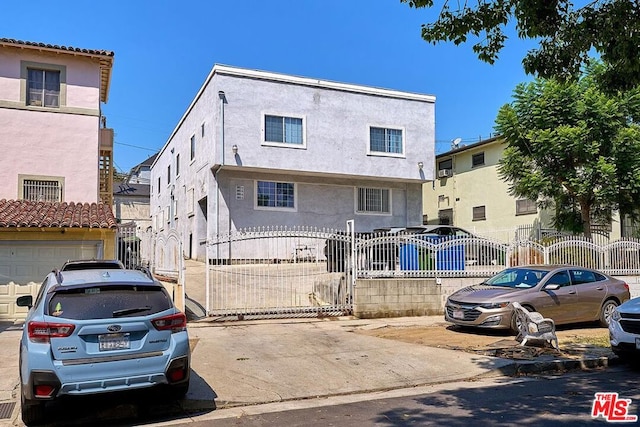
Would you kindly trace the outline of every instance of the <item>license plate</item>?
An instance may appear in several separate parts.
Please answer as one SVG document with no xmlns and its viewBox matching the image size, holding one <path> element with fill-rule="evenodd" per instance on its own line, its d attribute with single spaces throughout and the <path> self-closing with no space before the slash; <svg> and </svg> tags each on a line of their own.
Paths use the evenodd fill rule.
<svg viewBox="0 0 640 427">
<path fill-rule="evenodd" d="M 121 350 L 130 348 L 130 342 L 129 333 L 122 334 L 104 334 L 98 336 L 99 344 L 99 350 L 102 351 Z"/>
<path fill-rule="evenodd" d="M 464 319 L 464 311 L 462 310 L 454 310 L 453 313 L 453 318 L 458 319 Z"/>
<path fill-rule="evenodd" d="M 636 349 L 640 350 L 640 338 L 636 338 L 635 341 L 636 345 Z"/>
</svg>

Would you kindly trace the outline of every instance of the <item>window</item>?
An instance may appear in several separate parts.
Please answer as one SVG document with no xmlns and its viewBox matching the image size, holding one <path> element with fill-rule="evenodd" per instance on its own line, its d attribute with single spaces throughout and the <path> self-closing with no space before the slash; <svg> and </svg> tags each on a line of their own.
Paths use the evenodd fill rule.
<svg viewBox="0 0 640 427">
<path fill-rule="evenodd" d="M 194 160 L 196 147 L 195 135 L 192 135 L 190 141 L 190 160 Z"/>
<path fill-rule="evenodd" d="M 398 154 L 403 154 L 403 133 L 401 129 L 395 129 L 371 127 L 370 130 L 370 145 L 369 147 L 371 152 L 376 152 Z"/>
<path fill-rule="evenodd" d="M 441 225 L 449 225 L 453 223 L 453 210 L 454 209 L 450 208 L 449 209 L 445 209 L 439 210 L 438 215 L 438 224 Z"/>
<path fill-rule="evenodd" d="M 438 171 L 443 170 L 449 170 L 453 169 L 452 159 L 449 159 L 445 160 L 438 162 Z"/>
<path fill-rule="evenodd" d="M 47 70 L 43 69 L 27 68 L 27 86 L 26 101 L 27 105 L 31 106 L 52 107 L 56 108 L 60 107 L 60 97 L 61 79 L 59 70 Z"/>
<path fill-rule="evenodd" d="M 561 287 L 569 286 L 571 285 L 571 281 L 569 275 L 567 271 L 561 271 L 552 276 L 547 282 L 546 285 L 552 284 L 556 284 L 560 286 Z"/>
<path fill-rule="evenodd" d="M 171 168 L 170 164 L 167 168 L 167 184 L 169 185 L 171 182 Z"/>
<path fill-rule="evenodd" d="M 145 307 L 144 315 L 159 313 L 172 307 L 172 302 L 166 290 L 160 286 L 138 286 L 126 284 L 111 286 L 101 286 L 99 283 L 84 287 L 58 287 L 54 293 L 50 296 L 47 308 L 49 315 L 54 313 L 62 306 L 64 310 L 64 318 L 81 320 L 92 319 L 111 319 L 115 317 L 126 317 L 141 316 L 141 311 L 131 311 L 129 307 Z"/>
<path fill-rule="evenodd" d="M 481 153 L 474 154 L 472 157 L 472 167 L 475 167 L 480 166 L 485 164 L 484 153 L 485 152 L 481 152 Z"/>
<path fill-rule="evenodd" d="M 473 216 L 472 221 L 486 220 L 485 206 L 476 206 L 478 207 L 473 207 Z"/>
<path fill-rule="evenodd" d="M 176 172 L 176 177 L 178 177 L 180 173 L 180 154 L 176 154 L 175 166 Z"/>
<path fill-rule="evenodd" d="M 357 188 L 357 205 L 356 210 L 360 213 L 366 213 L 389 214 L 391 213 L 390 206 L 390 189 L 374 188 Z"/>
<path fill-rule="evenodd" d="M 594 273 L 590 271 L 584 270 L 570 270 L 572 281 L 574 285 L 577 285 L 585 283 L 592 283 L 597 281 Z"/>
<path fill-rule="evenodd" d="M 24 200 L 33 201 L 56 202 L 63 202 L 63 190 L 64 178 L 60 177 L 34 176 L 28 175 L 19 175 L 19 191 L 20 197 Z"/>
<path fill-rule="evenodd" d="M 194 213 L 194 204 L 195 200 L 194 195 L 194 188 L 190 188 L 187 192 L 187 203 L 186 201 L 187 207 L 187 214 L 189 215 L 193 215 Z"/>
<path fill-rule="evenodd" d="M 516 201 L 516 215 L 520 215 L 535 214 L 537 213 L 537 207 L 536 202 L 529 199 L 520 199 Z"/>
<path fill-rule="evenodd" d="M 204 137 L 205 135 L 205 125 L 203 122 L 201 125 L 201 137 Z"/>
<path fill-rule="evenodd" d="M 295 209 L 295 185 L 292 183 L 264 181 L 257 181 L 256 190 L 256 203 L 257 207 L 270 208 L 282 208 Z"/>
<path fill-rule="evenodd" d="M 264 141 L 273 143 L 292 144 L 303 145 L 304 143 L 303 118 L 299 118 L 279 116 L 269 115 L 264 115 L 264 124 L 265 128 Z"/>
<path fill-rule="evenodd" d="M 158 177 L 158 195 L 160 195 L 161 191 L 161 179 L 162 178 Z"/>
</svg>

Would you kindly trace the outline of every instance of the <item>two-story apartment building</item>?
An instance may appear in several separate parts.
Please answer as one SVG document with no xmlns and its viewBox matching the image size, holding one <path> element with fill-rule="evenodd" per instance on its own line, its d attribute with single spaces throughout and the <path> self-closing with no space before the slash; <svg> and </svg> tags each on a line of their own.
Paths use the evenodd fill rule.
<svg viewBox="0 0 640 427">
<path fill-rule="evenodd" d="M 250 227 L 305 226 L 323 228 L 344 229 L 346 221 L 354 219 L 357 231 L 367 231 L 382 227 L 420 225 L 422 217 L 422 183 L 433 178 L 434 150 L 434 96 L 308 78 L 220 65 L 215 65 L 154 162 L 151 173 L 151 209 L 155 231 L 161 233 L 175 230 L 181 237 L 185 256 L 202 259 L 205 250 L 202 244 L 208 237 Z"/>
<path fill-rule="evenodd" d="M 111 208 L 112 196 L 112 165 L 113 131 L 105 127 L 100 104 L 107 103 L 114 52 L 53 45 L 0 38 L 0 161 L 0 284 L 38 282 L 49 272 L 70 258 L 115 257 L 115 235 L 116 223 Z"/>
<path fill-rule="evenodd" d="M 451 150 L 437 155 L 435 159 L 436 177 L 433 182 L 424 185 L 423 194 L 424 224 L 448 224 L 463 228 L 473 233 L 508 241 L 516 237 L 523 238 L 542 229 L 553 229 L 552 213 L 547 210 L 539 209 L 535 201 L 515 197 L 509 194 L 509 184 L 500 178 L 498 172 L 498 164 L 506 147 L 501 137 L 493 137 L 472 144 L 461 146 L 452 146 Z M 604 226 L 599 229 L 610 239 L 620 238 L 620 228 L 618 218 L 614 215 L 614 221 L 618 226 Z"/>
</svg>

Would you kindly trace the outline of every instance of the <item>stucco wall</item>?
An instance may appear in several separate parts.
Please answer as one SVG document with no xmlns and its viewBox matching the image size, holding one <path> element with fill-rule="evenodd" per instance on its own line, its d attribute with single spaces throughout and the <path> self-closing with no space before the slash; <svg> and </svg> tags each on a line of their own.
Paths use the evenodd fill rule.
<svg viewBox="0 0 640 427">
<path fill-rule="evenodd" d="M 37 54 L 27 50 L 0 49 L 0 150 L 3 159 L 11 159 L 11 162 L 3 162 L 0 171 L 0 198 L 15 199 L 23 197 L 18 192 L 18 174 L 39 176 L 64 177 L 63 202 L 98 202 L 98 139 L 100 108 L 99 100 L 100 68 L 96 61 L 82 56 L 58 55 L 43 53 Z M 24 76 L 22 74 L 26 62 L 33 64 L 63 66 L 59 106 L 55 108 L 34 107 L 26 105 Z"/>
<path fill-rule="evenodd" d="M 343 228 L 347 219 L 355 219 L 358 230 L 389 226 L 419 225 L 422 221 L 422 183 L 433 176 L 434 137 L 434 98 L 424 95 L 412 95 L 391 91 L 364 95 L 350 85 L 348 90 L 330 89 L 319 84 L 298 84 L 215 73 L 207 80 L 178 124 L 153 165 L 151 175 L 151 214 L 156 217 L 160 211 L 169 212 L 173 195 L 177 212 L 161 224 L 154 223 L 155 230 L 177 230 L 186 248 L 191 234 L 192 252 L 198 259 L 204 258 L 204 246 L 200 244 L 206 237 L 238 228 L 278 225 Z M 304 146 L 272 146 L 263 143 L 264 114 L 303 117 L 306 138 Z M 296 183 L 296 211 L 254 209 L 253 199 L 257 179 Z M 355 185 L 377 188 L 392 188 L 392 215 L 356 215 L 355 210 Z M 405 151 L 401 156 L 384 156 L 368 154 L 369 126 L 402 128 Z M 195 158 L 191 161 L 190 140 L 195 137 Z M 218 94 L 222 90 L 226 96 L 223 108 Z M 199 200 L 203 201 L 207 214 L 197 205 Z M 175 174 L 178 155 L 180 175 Z M 243 197 L 237 194 L 238 187 L 243 187 Z M 171 183 L 166 180 L 170 167 Z M 422 171 L 418 167 L 418 161 L 424 165 Z M 235 144 L 237 156 L 231 151 Z"/>
</svg>

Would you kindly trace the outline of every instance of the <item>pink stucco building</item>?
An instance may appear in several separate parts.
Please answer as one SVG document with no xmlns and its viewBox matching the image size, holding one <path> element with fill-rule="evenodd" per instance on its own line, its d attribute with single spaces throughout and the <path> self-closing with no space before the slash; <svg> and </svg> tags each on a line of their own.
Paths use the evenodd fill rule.
<svg viewBox="0 0 640 427">
<path fill-rule="evenodd" d="M 112 51 L 85 49 L 0 38 L 0 284 L 39 282 L 46 273 L 59 266 L 67 259 L 94 257 L 114 258 L 116 225 L 112 210 L 113 186 L 113 131 L 105 126 L 101 105 L 107 102 L 114 56 Z M 10 310 L 0 298 L 0 316 Z"/>
</svg>

